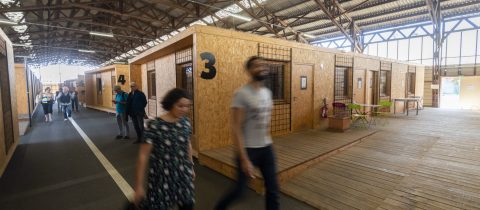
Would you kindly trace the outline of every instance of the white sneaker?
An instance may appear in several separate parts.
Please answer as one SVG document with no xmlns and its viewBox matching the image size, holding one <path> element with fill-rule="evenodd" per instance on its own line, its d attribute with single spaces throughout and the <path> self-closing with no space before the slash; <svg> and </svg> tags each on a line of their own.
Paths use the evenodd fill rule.
<svg viewBox="0 0 480 210">
<path fill-rule="evenodd" d="M 67 119 L 64 119 L 64 121 L 67 121 Z"/>
</svg>

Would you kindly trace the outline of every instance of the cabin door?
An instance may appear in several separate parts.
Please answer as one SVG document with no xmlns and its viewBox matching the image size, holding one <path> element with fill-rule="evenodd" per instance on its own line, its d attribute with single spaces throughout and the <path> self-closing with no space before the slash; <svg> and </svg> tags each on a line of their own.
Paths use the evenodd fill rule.
<svg viewBox="0 0 480 210">
<path fill-rule="evenodd" d="M 4 135 L 3 135 L 5 142 L 5 152 L 8 152 L 10 148 L 14 143 L 14 127 L 12 105 L 11 100 L 10 77 L 8 67 L 8 62 L 5 49 L 5 41 L 0 39 L 2 45 L 2 49 L 0 53 L 0 82 L 1 106 L 1 110 L 3 118 L 1 123 L 3 123 L 3 127 Z M 1 136 L 1 129 L 0 134 Z"/>
<path fill-rule="evenodd" d="M 293 68 L 292 75 L 292 106 L 293 104 L 292 113 L 292 131 L 298 131 L 313 128 L 313 119 L 314 115 L 313 108 L 313 65 L 295 64 Z"/>
</svg>

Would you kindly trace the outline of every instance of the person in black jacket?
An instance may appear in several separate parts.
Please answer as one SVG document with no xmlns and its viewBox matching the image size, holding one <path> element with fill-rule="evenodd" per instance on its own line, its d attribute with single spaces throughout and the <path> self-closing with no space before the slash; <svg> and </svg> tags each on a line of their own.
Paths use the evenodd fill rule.
<svg viewBox="0 0 480 210">
<path fill-rule="evenodd" d="M 64 86 L 63 89 L 62 93 L 61 91 L 58 97 L 58 101 L 60 105 L 64 115 L 64 121 L 67 121 L 71 116 L 71 108 L 72 98 L 68 87 Z"/>
<path fill-rule="evenodd" d="M 132 82 L 130 86 L 131 87 L 131 91 L 128 96 L 127 103 L 127 112 L 128 114 L 131 118 L 133 122 L 134 127 L 137 134 L 137 140 L 133 143 L 139 143 L 142 141 L 144 128 L 144 117 L 146 116 L 145 109 L 145 108 L 147 104 L 147 100 L 145 95 L 142 91 L 138 90 L 138 87 L 136 83 Z"/>
<path fill-rule="evenodd" d="M 74 87 L 70 92 L 72 99 L 72 111 L 74 112 L 78 112 L 79 108 L 78 110 L 79 106 L 78 93 Z"/>
</svg>

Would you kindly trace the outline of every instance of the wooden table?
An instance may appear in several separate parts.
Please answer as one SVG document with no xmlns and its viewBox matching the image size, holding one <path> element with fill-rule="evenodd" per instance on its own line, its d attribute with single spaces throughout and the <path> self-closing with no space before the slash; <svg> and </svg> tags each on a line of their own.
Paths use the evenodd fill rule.
<svg viewBox="0 0 480 210">
<path fill-rule="evenodd" d="M 406 111 L 407 116 L 409 115 L 409 111 L 408 106 L 410 101 L 416 102 L 416 115 L 418 115 L 419 105 L 420 98 L 395 98 L 394 100 L 393 98 L 394 110 L 394 115 L 396 115 L 396 102 L 400 102 L 399 101 L 404 103 L 404 108 Z M 405 110 L 404 111 L 405 114 Z"/>
<path fill-rule="evenodd" d="M 381 105 L 368 104 L 364 104 L 354 103 L 361 106 L 365 108 L 369 107 L 373 109 L 375 109 L 381 107 Z"/>
</svg>

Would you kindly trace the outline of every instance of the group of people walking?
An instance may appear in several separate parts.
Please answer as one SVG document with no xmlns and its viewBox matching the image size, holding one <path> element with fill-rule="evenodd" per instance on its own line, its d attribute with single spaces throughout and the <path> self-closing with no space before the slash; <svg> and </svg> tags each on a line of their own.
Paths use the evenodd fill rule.
<svg viewBox="0 0 480 210">
<path fill-rule="evenodd" d="M 119 130 L 116 139 L 129 139 L 129 130 L 128 119 L 132 120 L 137 136 L 135 143 L 141 143 L 139 148 L 134 189 L 135 193 L 132 204 L 133 208 L 148 210 L 169 210 L 178 206 L 178 210 L 189 210 L 194 209 L 195 198 L 194 189 L 195 172 L 190 139 L 192 132 L 190 121 L 186 116 L 189 111 L 191 100 L 186 91 L 176 88 L 169 91 L 163 98 L 161 104 L 166 113 L 148 121 L 144 127 L 144 119 L 148 119 L 145 110 L 147 103 L 146 95 L 138 89 L 137 84 L 131 83 L 131 93 L 125 93 L 120 86 L 115 86 L 116 97 L 112 101 L 116 106 L 116 119 Z M 276 160 L 273 149 L 269 128 L 273 103 L 271 91 L 264 86 L 263 82 L 267 77 L 269 72 L 264 59 L 257 57 L 252 57 L 245 63 L 245 68 L 251 79 L 249 83 L 237 90 L 234 95 L 231 106 L 232 117 L 231 124 L 236 154 L 237 174 L 237 182 L 233 189 L 225 194 L 216 204 L 214 210 L 225 210 L 241 197 L 245 190 L 249 179 L 254 177 L 254 167 L 259 167 L 265 182 L 266 196 L 266 210 L 279 210 L 279 189 L 276 174 Z M 63 91 L 55 97 L 63 111 L 65 120 L 71 116 L 71 106 L 75 97 L 69 91 L 67 87 L 63 87 Z M 45 121 L 51 121 L 51 111 L 54 98 L 48 87 L 42 96 L 42 103 L 45 113 Z"/>
<path fill-rule="evenodd" d="M 145 108 L 147 105 L 147 100 L 145 94 L 139 90 L 136 83 L 133 82 L 130 84 L 131 92 L 127 93 L 121 90 L 121 86 L 115 86 L 114 91 L 116 92 L 115 99 L 111 101 L 116 105 L 116 118 L 119 131 L 115 139 L 129 139 L 129 128 L 128 121 L 129 117 L 131 118 L 133 125 L 137 135 L 137 140 L 133 143 L 141 143 L 143 138 L 144 128 L 144 119 L 148 117 L 145 112 Z"/>
<path fill-rule="evenodd" d="M 190 121 L 186 116 L 189 110 L 190 103 L 190 97 L 184 90 L 176 88 L 168 92 L 164 97 L 161 103 L 163 108 L 167 112 L 161 116 L 147 122 L 145 130 L 141 137 L 141 142 L 137 164 L 133 203 L 138 209 L 153 210 L 169 210 L 178 206 L 178 210 L 190 210 L 194 208 L 195 199 L 194 190 L 195 173 L 193 168 L 192 147 L 190 141 L 192 130 Z M 241 197 L 247 186 L 248 179 L 254 178 L 253 167 L 259 168 L 265 181 L 266 197 L 266 210 L 279 210 L 279 191 L 276 173 L 276 163 L 269 128 L 273 103 L 271 91 L 262 84 L 267 77 L 269 72 L 264 60 L 258 57 L 252 57 L 246 63 L 245 67 L 251 79 L 249 83 L 237 90 L 233 98 L 231 106 L 232 118 L 232 129 L 236 151 L 237 175 L 237 182 L 234 188 L 228 192 L 219 200 L 214 208 L 216 210 L 225 210 Z M 145 181 L 146 172 L 148 177 Z"/>
<path fill-rule="evenodd" d="M 53 103 L 54 105 L 55 101 L 58 105 L 58 111 L 63 113 L 64 117 L 64 121 L 68 120 L 69 117 L 71 117 L 72 110 L 78 112 L 79 105 L 78 96 L 78 91 L 70 91 L 68 87 L 64 86 L 61 91 L 58 91 L 54 96 L 51 92 L 51 88 L 49 87 L 45 88 L 45 91 L 41 95 L 41 102 L 45 117 L 45 122 L 52 122 Z"/>
</svg>

